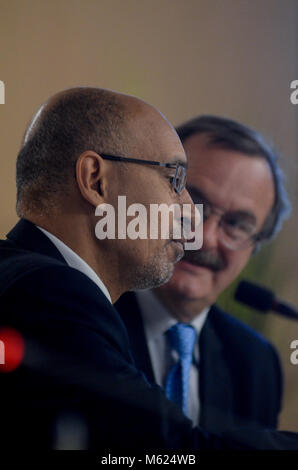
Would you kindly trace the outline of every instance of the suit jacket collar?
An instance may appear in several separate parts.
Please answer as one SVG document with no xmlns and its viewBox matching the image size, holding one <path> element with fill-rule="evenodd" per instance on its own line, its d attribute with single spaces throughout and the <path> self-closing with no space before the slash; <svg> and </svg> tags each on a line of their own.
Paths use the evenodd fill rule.
<svg viewBox="0 0 298 470">
<path fill-rule="evenodd" d="M 65 264 L 67 263 L 59 251 L 46 235 L 45 235 L 31 222 L 26 219 L 20 219 L 11 231 L 6 235 L 8 240 L 16 245 L 26 250 L 31 251 L 54 258 Z"/>
</svg>

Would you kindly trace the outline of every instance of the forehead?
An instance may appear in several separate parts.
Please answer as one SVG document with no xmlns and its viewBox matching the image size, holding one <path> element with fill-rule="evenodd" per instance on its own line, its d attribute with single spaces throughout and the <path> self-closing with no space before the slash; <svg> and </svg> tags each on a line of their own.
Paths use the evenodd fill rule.
<svg viewBox="0 0 298 470">
<path fill-rule="evenodd" d="M 154 151 L 154 159 L 157 159 L 162 162 L 167 163 L 174 163 L 179 162 L 183 164 L 183 165 L 187 165 L 187 158 L 182 144 L 174 129 L 168 126 L 163 126 L 156 130 L 154 140 L 155 140 Z"/>
<path fill-rule="evenodd" d="M 178 161 L 186 164 L 187 160 L 183 146 L 175 130 L 165 118 L 163 115 L 155 110 L 150 109 L 145 113 L 139 114 L 134 122 L 133 134 L 137 147 L 134 153 L 138 153 L 143 159 L 156 160 L 166 163 L 174 163 Z"/>
<path fill-rule="evenodd" d="M 209 201 L 225 210 L 244 210 L 252 212 L 256 217 L 261 219 L 265 218 L 272 206 L 274 201 L 274 186 L 271 171 L 266 161 L 261 157 L 251 156 L 237 152 L 208 145 L 208 140 L 206 136 L 197 134 L 185 139 L 184 146 L 188 160 L 188 185 L 198 187 L 202 191 Z"/>
</svg>

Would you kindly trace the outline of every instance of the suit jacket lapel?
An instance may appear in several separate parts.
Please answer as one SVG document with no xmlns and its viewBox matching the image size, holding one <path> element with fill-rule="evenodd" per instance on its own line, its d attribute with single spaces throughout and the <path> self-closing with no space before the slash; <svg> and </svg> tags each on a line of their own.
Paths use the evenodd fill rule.
<svg viewBox="0 0 298 470">
<path fill-rule="evenodd" d="M 135 294 L 131 292 L 125 294 L 116 302 L 115 306 L 127 328 L 131 346 L 136 366 L 139 370 L 143 372 L 150 383 L 156 383 L 148 349 L 143 322 L 138 303 Z"/>
<path fill-rule="evenodd" d="M 232 417 L 231 412 L 233 403 L 231 391 L 232 389 L 230 372 L 225 362 L 224 351 L 223 345 L 218 336 L 214 324 L 217 307 L 213 306 L 210 311 L 207 319 L 200 336 L 199 342 L 200 356 L 199 379 L 200 407 L 200 425 L 209 431 L 219 431 L 227 427 Z"/>
</svg>

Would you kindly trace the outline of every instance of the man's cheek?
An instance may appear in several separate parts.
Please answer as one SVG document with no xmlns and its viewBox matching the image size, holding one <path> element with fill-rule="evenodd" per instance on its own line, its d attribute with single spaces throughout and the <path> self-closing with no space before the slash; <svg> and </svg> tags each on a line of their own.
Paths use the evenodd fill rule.
<svg viewBox="0 0 298 470">
<path fill-rule="evenodd" d="M 226 273 L 227 271 L 227 275 L 229 278 L 229 282 L 232 282 L 244 268 L 246 265 L 249 259 L 248 255 L 243 253 L 241 257 L 239 252 L 234 254 L 236 256 L 232 256 L 228 259 Z"/>
</svg>

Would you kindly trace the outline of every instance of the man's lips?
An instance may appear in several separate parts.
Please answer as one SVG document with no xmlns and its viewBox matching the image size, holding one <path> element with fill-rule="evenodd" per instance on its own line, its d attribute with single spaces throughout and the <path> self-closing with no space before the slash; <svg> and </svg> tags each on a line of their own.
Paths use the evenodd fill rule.
<svg viewBox="0 0 298 470">
<path fill-rule="evenodd" d="M 183 259 L 184 260 L 181 260 L 177 266 L 181 269 L 188 272 L 195 274 L 202 272 L 202 270 L 207 271 L 205 270 L 211 271 L 209 270 L 211 269 L 206 266 L 201 265 L 203 266 L 193 264 Z"/>
<path fill-rule="evenodd" d="M 191 251 L 186 251 L 183 261 L 184 262 L 199 269 L 204 269 L 210 271 L 217 272 L 222 270 L 226 268 L 226 263 L 224 258 L 219 253 L 212 251 L 206 251 L 198 250 L 193 252 Z"/>
</svg>

